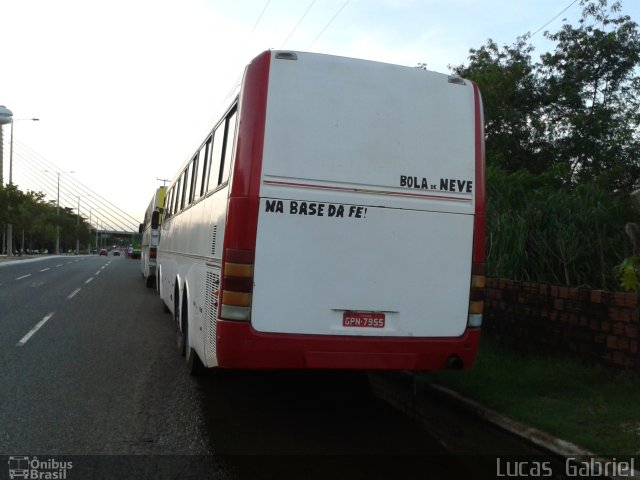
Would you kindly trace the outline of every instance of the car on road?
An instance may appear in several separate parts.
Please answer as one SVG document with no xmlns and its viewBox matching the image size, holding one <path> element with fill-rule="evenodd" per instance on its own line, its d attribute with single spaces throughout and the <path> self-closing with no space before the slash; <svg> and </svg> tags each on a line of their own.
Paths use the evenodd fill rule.
<svg viewBox="0 0 640 480">
<path fill-rule="evenodd" d="M 118 250 L 114 250 L 113 252 L 113 256 L 120 256 L 121 254 L 122 253 Z"/>
<path fill-rule="evenodd" d="M 101 249 L 99 253 L 100 256 L 108 256 L 108 253 L 106 249 Z"/>
</svg>

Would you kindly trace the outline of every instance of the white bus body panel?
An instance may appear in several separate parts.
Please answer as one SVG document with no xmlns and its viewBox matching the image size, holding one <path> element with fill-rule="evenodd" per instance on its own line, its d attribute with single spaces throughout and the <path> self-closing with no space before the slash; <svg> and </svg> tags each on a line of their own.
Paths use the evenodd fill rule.
<svg viewBox="0 0 640 480">
<path fill-rule="evenodd" d="M 159 263 L 161 267 L 160 290 L 161 298 L 174 314 L 174 292 L 177 281 L 180 294 L 178 305 L 182 305 L 185 293 L 188 298 L 189 334 L 189 346 L 194 348 L 205 366 L 212 367 L 217 366 L 216 347 L 216 329 L 217 307 L 214 303 L 213 292 L 219 285 L 221 265 L 222 240 L 224 236 L 228 188 L 224 188 L 210 195 L 205 201 L 200 201 L 178 215 L 165 220 L 162 226 L 161 248 L 159 252 Z"/>
<path fill-rule="evenodd" d="M 296 60 L 279 60 L 272 56 L 269 82 L 254 277 L 252 324 L 257 331 L 311 334 L 422 337 L 453 337 L 464 333 L 468 314 L 473 236 L 475 176 L 474 97 L 472 86 L 450 83 L 447 76 L 405 67 L 336 57 L 299 53 Z M 384 328 L 342 327 L 344 311 L 383 312 L 387 321 Z"/>
</svg>

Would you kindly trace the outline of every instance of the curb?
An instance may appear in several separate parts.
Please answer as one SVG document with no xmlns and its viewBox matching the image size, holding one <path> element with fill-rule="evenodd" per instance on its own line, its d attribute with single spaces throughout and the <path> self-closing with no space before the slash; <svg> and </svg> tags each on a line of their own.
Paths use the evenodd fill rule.
<svg viewBox="0 0 640 480">
<path fill-rule="evenodd" d="M 559 456 L 568 457 L 596 457 L 597 455 L 570 442 L 555 437 L 547 433 L 507 417 L 487 408 L 475 401 L 467 398 L 454 391 L 442 386 L 435 384 L 430 384 L 425 387 L 440 396 L 445 398 L 450 401 L 454 401 L 473 414 L 499 427 L 532 443 L 538 447 L 551 453 Z"/>
<path fill-rule="evenodd" d="M 433 393 L 457 404 L 478 417 L 554 455 L 563 457 L 567 460 L 572 459 L 576 462 L 584 462 L 592 459 L 601 465 L 611 463 L 612 459 L 607 459 L 574 444 L 500 414 L 495 411 L 485 407 L 481 404 L 445 387 L 435 384 L 430 384 L 425 387 Z M 614 480 L 629 479 L 640 479 L 640 471 L 632 470 L 631 475 L 619 476 L 615 475 L 606 477 Z"/>
<path fill-rule="evenodd" d="M 613 459 L 607 459 L 574 444 L 505 416 L 448 388 L 435 384 L 421 385 L 418 392 L 412 373 L 393 374 L 370 374 L 370 383 L 376 396 L 415 420 L 419 424 L 448 451 L 460 455 L 503 456 L 516 455 L 535 458 L 541 455 L 562 459 L 563 463 L 582 466 L 586 464 L 611 465 Z M 631 472 L 626 471 L 623 475 L 600 476 L 597 478 L 610 478 L 614 480 L 633 479 L 640 480 L 640 473 L 637 465 L 632 465 L 636 468 Z"/>
<path fill-rule="evenodd" d="M 24 256 L 20 257 L 16 256 L 12 257 L 8 257 L 5 255 L 0 255 L 0 268 L 4 266 L 20 264 L 31 263 L 45 260 L 55 258 L 62 258 L 73 257 L 70 255 L 57 255 L 49 254 L 51 255 L 37 256 Z M 81 255 L 73 255 L 74 258 L 83 256 Z"/>
</svg>

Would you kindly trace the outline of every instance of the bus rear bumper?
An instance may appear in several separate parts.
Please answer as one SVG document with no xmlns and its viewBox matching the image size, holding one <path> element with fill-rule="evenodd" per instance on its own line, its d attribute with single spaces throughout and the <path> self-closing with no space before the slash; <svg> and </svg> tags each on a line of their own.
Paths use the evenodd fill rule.
<svg viewBox="0 0 640 480">
<path fill-rule="evenodd" d="M 264 333 L 254 330 L 249 323 L 219 320 L 217 324 L 217 354 L 219 367 L 233 369 L 340 369 L 371 370 L 441 370 L 449 368 L 469 369 L 473 366 L 480 339 L 480 329 L 468 328 L 462 336 L 453 338 L 423 338 L 371 337 L 308 335 Z"/>
</svg>

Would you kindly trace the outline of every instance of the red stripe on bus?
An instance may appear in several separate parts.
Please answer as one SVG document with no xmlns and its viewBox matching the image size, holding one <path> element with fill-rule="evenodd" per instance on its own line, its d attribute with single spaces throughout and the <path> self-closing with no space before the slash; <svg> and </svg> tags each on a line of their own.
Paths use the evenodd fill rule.
<svg viewBox="0 0 640 480">
<path fill-rule="evenodd" d="M 485 263 L 486 224 L 486 197 L 485 174 L 485 152 L 482 105 L 481 96 L 477 85 L 472 81 L 474 97 L 475 123 L 475 207 L 473 247 L 473 261 L 477 263 Z"/>
<path fill-rule="evenodd" d="M 248 65 L 244 77 L 240 99 L 235 157 L 232 173 L 224 243 L 225 248 L 254 250 L 256 245 L 257 221 L 259 206 L 259 194 L 266 114 L 267 95 L 271 52 L 266 51 Z"/>
<path fill-rule="evenodd" d="M 218 343 L 217 355 L 220 368 L 245 369 L 330 369 L 403 370 L 444 370 L 447 366 L 447 361 L 452 355 L 456 355 L 463 361 L 463 368 L 467 369 L 473 366 L 480 339 L 480 329 L 468 329 L 459 337 L 430 338 L 366 337 L 349 335 L 339 336 L 271 333 L 257 332 L 249 323 L 219 320 L 217 324 L 217 335 L 224 340 Z"/>
</svg>

